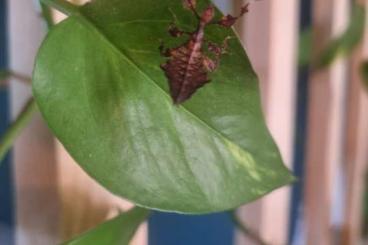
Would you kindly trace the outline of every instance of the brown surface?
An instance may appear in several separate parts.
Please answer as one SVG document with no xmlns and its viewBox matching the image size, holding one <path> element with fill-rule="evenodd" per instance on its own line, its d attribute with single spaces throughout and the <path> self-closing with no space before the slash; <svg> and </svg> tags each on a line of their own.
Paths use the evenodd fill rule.
<svg viewBox="0 0 368 245">
<path fill-rule="evenodd" d="M 263 104 L 268 126 L 271 132 L 280 148 L 285 163 L 290 167 L 292 163 L 293 147 L 294 113 L 296 86 L 296 50 L 298 30 L 298 0 L 284 0 L 281 5 L 278 1 L 254 1 L 250 4 L 249 11 L 239 22 L 237 28 L 252 64 L 259 77 Z M 272 244 L 286 244 L 288 227 L 288 216 L 290 192 L 289 187 L 284 187 L 251 204 L 241 208 L 240 215 L 244 222 L 259 232 L 264 239 Z M 237 244 L 252 244 L 246 241 L 240 233 L 237 237 Z M 235 12 L 239 11 L 241 1 L 235 0 L 237 6 Z"/>
<path fill-rule="evenodd" d="M 346 70 L 345 61 L 340 59 L 330 67 L 322 70 L 311 72 L 309 85 L 307 133 L 308 132 L 306 155 L 305 204 L 306 240 L 307 244 L 322 245 L 326 245 L 333 244 L 333 237 L 332 228 L 330 222 L 333 203 L 333 194 L 336 183 L 338 171 L 341 167 L 343 162 L 343 156 L 342 149 L 343 145 L 345 114 L 344 108 L 346 92 Z M 312 55 L 313 59 L 317 59 L 320 55 L 321 51 L 325 49 L 330 40 L 344 31 L 348 18 L 349 5 L 347 0 L 315 0 L 313 4 L 313 51 Z"/>
<path fill-rule="evenodd" d="M 16 244 L 27 245 L 43 245 L 56 244 L 58 240 L 59 208 L 59 204 L 57 190 L 57 185 L 55 181 L 57 175 L 54 154 L 54 140 L 38 113 L 34 118 L 31 123 L 23 132 L 16 142 L 13 149 L 13 169 L 15 185 L 15 197 L 16 223 L 17 227 L 15 235 Z M 22 74 L 30 75 L 32 71 L 34 57 L 45 32 L 44 25 L 36 12 L 36 6 L 33 1 L 12 0 L 8 0 L 9 44 L 10 63 L 11 69 Z M 12 82 L 10 86 L 12 119 L 17 115 L 30 95 L 30 86 L 16 82 Z"/>
<path fill-rule="evenodd" d="M 363 60 L 368 58 L 368 30 L 366 36 L 361 45 L 353 54 L 350 65 L 351 69 L 350 82 L 348 88 L 348 98 L 345 154 L 346 152 L 345 164 L 347 181 L 345 211 L 345 221 L 343 227 L 342 240 L 342 244 L 347 245 L 354 245 L 361 241 L 362 224 L 363 198 L 366 190 L 365 181 L 367 176 L 368 154 L 368 95 L 366 90 L 363 86 L 360 73 L 360 65 Z M 362 3 L 365 1 L 357 1 Z M 365 4 L 368 5 L 366 0 Z"/>
</svg>

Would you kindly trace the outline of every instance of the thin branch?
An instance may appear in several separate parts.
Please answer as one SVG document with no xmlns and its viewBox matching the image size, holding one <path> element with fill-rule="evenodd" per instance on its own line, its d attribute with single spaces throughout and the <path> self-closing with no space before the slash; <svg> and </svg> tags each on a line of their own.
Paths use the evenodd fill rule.
<svg viewBox="0 0 368 245">
<path fill-rule="evenodd" d="M 234 224 L 245 236 L 249 238 L 256 243 L 260 245 L 270 245 L 261 238 L 258 233 L 254 231 L 241 222 L 236 213 L 236 210 L 233 210 L 228 212 Z"/>
<path fill-rule="evenodd" d="M 79 11 L 78 6 L 75 5 L 65 0 L 42 0 L 40 1 L 50 7 L 54 8 L 59 11 L 69 16 L 74 15 L 78 15 L 79 13 Z"/>
<path fill-rule="evenodd" d="M 7 153 L 22 130 L 26 127 L 28 123 L 31 119 L 33 115 L 37 110 L 37 106 L 35 100 L 31 97 L 25 105 L 21 112 L 16 119 L 8 128 L 0 141 L 0 167 L 2 162 L 2 161 Z M 51 6 L 68 15 L 73 14 L 78 12 L 78 8 L 72 4 L 66 1 L 60 0 L 41 0 L 40 2 L 42 9 L 42 14 L 49 28 L 53 25 L 53 22 L 49 7 L 47 6 Z M 0 71 L 0 80 L 5 80 L 10 77 L 28 84 L 31 84 L 31 78 L 15 72 L 9 70 Z"/>
<path fill-rule="evenodd" d="M 5 86 L 7 84 L 4 81 L 10 78 L 13 78 L 17 80 L 25 83 L 29 85 L 30 83 L 31 85 L 31 78 L 21 74 L 20 73 L 8 70 L 4 70 L 0 71 L 0 80 L 2 84 L 3 82 Z"/>
<path fill-rule="evenodd" d="M 33 115 L 37 110 L 36 101 L 32 98 L 30 99 L 29 99 L 25 106 L 19 115 L 16 119 L 8 128 L 0 141 L 0 165 L 6 154 L 9 150 L 13 144 L 15 140 L 22 130 L 26 127 L 28 123 L 31 119 Z"/>
<path fill-rule="evenodd" d="M 7 86 L 7 79 L 9 76 L 10 72 L 7 70 L 0 70 L 0 89 L 1 89 Z"/>
<path fill-rule="evenodd" d="M 27 101 L 27 102 L 21 112 L 16 119 L 8 128 L 0 141 L 0 167 L 2 162 L 2 161 L 7 153 L 22 130 L 26 127 L 28 123 L 31 119 L 33 115 L 37 110 L 37 106 L 35 100 L 32 98 Z M 78 12 L 77 7 L 73 5 L 68 2 L 61 0 L 40 0 L 42 11 L 42 15 L 46 22 L 49 30 L 54 24 L 50 10 L 49 5 L 68 15 Z M 31 83 L 31 78 L 10 70 L 0 71 L 0 80 L 4 80 L 10 77 L 30 85 Z M 0 81 L 0 85 L 4 85 L 1 82 L 3 81 Z"/>
<path fill-rule="evenodd" d="M 8 80 L 9 78 L 13 78 L 16 80 L 28 85 L 31 85 L 31 78 L 28 77 L 19 73 L 7 70 L 1 70 L 0 73 L 0 89 L 6 88 L 8 85 Z"/>
<path fill-rule="evenodd" d="M 11 78 L 13 78 L 19 81 L 29 85 L 31 84 L 31 78 L 27 76 L 21 74 L 13 71 L 9 71 L 8 76 Z"/>
</svg>

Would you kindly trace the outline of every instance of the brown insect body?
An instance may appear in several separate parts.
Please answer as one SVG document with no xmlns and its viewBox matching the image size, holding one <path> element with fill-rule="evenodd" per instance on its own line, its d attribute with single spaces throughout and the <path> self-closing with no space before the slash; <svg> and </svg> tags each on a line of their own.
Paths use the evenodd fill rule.
<svg viewBox="0 0 368 245">
<path fill-rule="evenodd" d="M 191 37 L 185 44 L 175 48 L 167 50 L 168 54 L 170 58 L 167 63 L 166 63 L 161 66 L 170 82 L 170 90 L 172 98 L 175 104 L 181 103 L 191 97 L 192 94 L 199 88 L 209 82 L 208 75 L 208 70 L 205 64 L 205 58 L 202 53 L 202 48 L 204 36 L 204 29 L 208 22 L 205 19 L 201 18 L 196 31 L 191 34 Z M 214 11 L 212 7 L 209 11 Z"/>
<path fill-rule="evenodd" d="M 211 60 L 210 58 L 203 54 L 204 33 L 205 27 L 209 24 L 218 24 L 224 26 L 220 21 L 224 22 L 226 17 L 215 23 L 211 23 L 215 12 L 213 5 L 206 8 L 200 16 L 195 9 L 195 1 L 185 0 L 184 5 L 194 13 L 199 20 L 197 28 L 194 32 L 190 33 L 181 31 L 177 28 L 172 26 L 169 30 L 169 32 L 172 36 L 177 37 L 186 34 L 190 35 L 189 40 L 184 44 L 174 48 L 164 50 L 162 46 L 160 48 L 163 55 L 169 58 L 167 62 L 161 65 L 169 82 L 170 91 L 174 104 L 180 104 L 188 99 L 201 87 L 210 82 L 208 74 L 216 69 L 218 65 L 220 56 L 223 52 L 225 45 L 221 47 L 213 43 L 209 43 L 209 51 L 215 53 L 215 60 Z"/>
</svg>

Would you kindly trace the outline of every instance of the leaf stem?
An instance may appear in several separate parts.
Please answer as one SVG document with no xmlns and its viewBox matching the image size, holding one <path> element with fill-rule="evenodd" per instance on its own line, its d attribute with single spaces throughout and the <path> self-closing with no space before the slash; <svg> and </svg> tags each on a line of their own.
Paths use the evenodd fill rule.
<svg viewBox="0 0 368 245">
<path fill-rule="evenodd" d="M 232 210 L 228 212 L 235 226 L 246 236 L 255 242 L 260 245 L 270 245 L 261 238 L 258 233 L 248 227 L 243 223 L 241 221 L 238 217 L 236 213 L 236 210 Z"/>
<path fill-rule="evenodd" d="M 13 78 L 26 84 L 30 85 L 31 83 L 31 78 L 16 72 L 11 71 L 10 70 L 8 74 L 10 78 Z"/>
<path fill-rule="evenodd" d="M 28 77 L 19 73 L 11 71 L 12 70 L 1 70 L 0 73 L 0 88 L 4 87 L 8 85 L 7 80 L 9 78 L 13 78 L 19 81 L 24 83 L 25 84 L 30 85 L 31 83 L 31 78 Z"/>
<path fill-rule="evenodd" d="M 50 7 L 54 8 L 59 11 L 67 15 L 68 16 L 74 15 L 78 15 L 79 14 L 79 10 L 77 6 L 65 0 L 42 0 L 40 1 Z"/>
<path fill-rule="evenodd" d="M 37 106 L 35 100 L 32 98 L 28 100 L 28 101 L 17 118 L 16 119 L 8 128 L 0 141 L 0 165 L 6 154 L 9 150 L 13 144 L 15 140 L 20 133 L 25 127 L 31 119 L 33 114 L 37 111 Z"/>
<path fill-rule="evenodd" d="M 48 30 L 49 29 L 54 25 L 53 20 L 53 19 L 50 7 L 48 6 L 40 0 L 39 0 L 42 12 L 42 16 L 45 21 L 47 25 Z"/>
</svg>

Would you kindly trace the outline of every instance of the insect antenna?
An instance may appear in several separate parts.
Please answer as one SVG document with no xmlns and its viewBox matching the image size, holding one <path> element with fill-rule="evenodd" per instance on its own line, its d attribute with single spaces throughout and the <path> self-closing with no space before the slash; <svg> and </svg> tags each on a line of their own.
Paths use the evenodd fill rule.
<svg viewBox="0 0 368 245">
<path fill-rule="evenodd" d="M 233 26 L 238 19 L 242 17 L 245 13 L 249 12 L 249 8 L 250 2 L 248 2 L 242 6 L 240 12 L 241 13 L 237 16 L 234 16 L 229 14 L 225 16 L 223 16 L 220 20 L 209 23 L 211 25 L 218 25 L 229 28 Z"/>
</svg>

